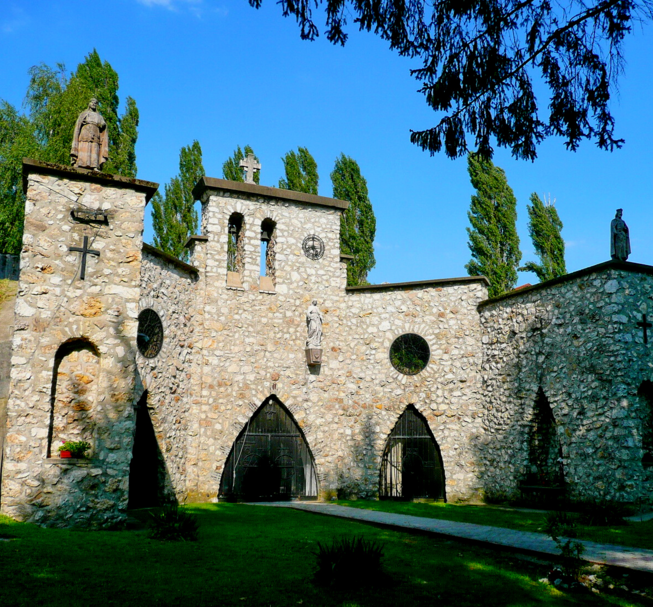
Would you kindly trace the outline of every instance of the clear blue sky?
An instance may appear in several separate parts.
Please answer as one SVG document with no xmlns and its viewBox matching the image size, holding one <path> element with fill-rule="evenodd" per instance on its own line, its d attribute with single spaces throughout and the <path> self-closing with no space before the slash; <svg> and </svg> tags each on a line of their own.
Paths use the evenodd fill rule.
<svg viewBox="0 0 653 607">
<path fill-rule="evenodd" d="M 128 95 L 136 98 L 141 118 L 137 148 L 138 177 L 164 184 L 177 173 L 179 148 L 199 139 L 208 176 L 221 177 L 222 164 L 238 145 L 251 144 L 262 163 L 261 184 L 275 186 L 282 175 L 282 154 L 305 145 L 318 161 L 321 195 L 332 195 L 329 173 L 341 151 L 357 160 L 366 178 L 377 219 L 376 267 L 369 276 L 370 282 L 392 282 L 464 276 L 469 255 L 466 230 L 471 188 L 464 158 L 453 161 L 442 155 L 431 157 L 409 143 L 410 130 L 433 126 L 439 117 L 428 109 L 409 70 L 417 62 L 396 56 L 378 37 L 353 31 L 345 48 L 332 46 L 323 37 L 315 42 L 301 41 L 294 20 L 284 19 L 274 0 L 264 0 L 262 10 L 252 9 L 245 0 L 2 0 L 0 19 L 0 97 L 20 107 L 28 84 L 28 68 L 39 63 L 64 63 L 72 71 L 94 47 L 119 73 L 121 103 Z M 609 225 L 616 208 L 624 207 L 624 218 L 630 228 L 634 262 L 653 264 L 653 204 L 653 123 L 650 115 L 653 72 L 653 27 L 638 25 L 625 46 L 626 67 L 612 105 L 618 135 L 627 141 L 622 151 L 600 152 L 591 142 L 583 143 L 577 152 L 568 152 L 558 139 L 545 142 L 535 163 L 513 160 L 508 152 L 496 151 L 495 163 L 504 169 L 518 200 L 518 225 L 524 261 L 535 260 L 527 228 L 526 206 L 531 192 L 553 197 L 563 222 L 569 272 L 609 259 Z M 145 240 L 152 241 L 151 221 L 146 217 Z M 520 283 L 538 281 L 533 274 L 521 274 Z"/>
</svg>

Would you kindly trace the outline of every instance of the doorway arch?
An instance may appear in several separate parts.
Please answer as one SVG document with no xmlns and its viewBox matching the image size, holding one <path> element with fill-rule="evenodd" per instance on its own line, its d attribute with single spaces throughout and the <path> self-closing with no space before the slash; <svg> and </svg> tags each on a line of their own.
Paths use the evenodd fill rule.
<svg viewBox="0 0 653 607">
<path fill-rule="evenodd" d="M 219 500 L 272 501 L 299 499 L 316 499 L 318 494 L 317 478 L 314 460 L 302 431 L 288 409 L 275 397 L 271 395 L 253 415 L 234 443 L 227 459 L 221 480 L 219 495 Z"/>
<path fill-rule="evenodd" d="M 445 476 L 439 447 L 425 419 L 411 404 L 399 418 L 388 439 L 382 460 L 379 495 L 381 499 L 409 500 L 414 499 L 445 499 Z"/>
</svg>

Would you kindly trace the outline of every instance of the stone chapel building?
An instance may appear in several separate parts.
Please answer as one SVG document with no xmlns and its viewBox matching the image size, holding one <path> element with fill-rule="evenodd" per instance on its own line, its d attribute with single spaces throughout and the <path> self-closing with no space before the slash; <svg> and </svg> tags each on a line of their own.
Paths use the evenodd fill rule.
<svg viewBox="0 0 653 607">
<path fill-rule="evenodd" d="M 203 177 L 193 192 L 202 203 L 201 234 L 189 239 L 190 263 L 184 263 L 142 242 L 144 211 L 158 184 L 25 159 L 24 186 L 27 196 L 20 278 L 16 300 L 8 403 L 1 473 L 0 507 L 9 516 L 42 524 L 106 526 L 123 520 L 127 507 L 149 506 L 167 499 L 202 501 L 221 499 L 328 499 L 339 496 L 473 500 L 490 495 L 515 496 L 525 486 L 561 489 L 574 499 L 650 503 L 653 486 L 653 366 L 650 318 L 653 314 L 653 266 L 611 261 L 489 300 L 485 277 L 466 277 L 346 288 L 346 257 L 339 248 L 340 217 L 348 202 L 257 185 Z M 315 299 L 323 320 L 321 362 L 306 356 L 306 311 Z M 60 459 L 57 448 L 64 440 L 86 440 L 92 445 L 86 459 Z"/>
</svg>

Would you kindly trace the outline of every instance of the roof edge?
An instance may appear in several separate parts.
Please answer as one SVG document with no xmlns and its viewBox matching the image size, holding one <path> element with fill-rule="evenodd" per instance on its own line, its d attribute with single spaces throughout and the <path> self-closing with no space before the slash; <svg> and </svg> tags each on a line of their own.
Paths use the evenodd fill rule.
<svg viewBox="0 0 653 607">
<path fill-rule="evenodd" d="M 479 307 L 484 307 L 494 303 L 515 297 L 517 297 L 567 282 L 592 274 L 612 269 L 644 274 L 653 275 L 653 266 L 625 261 L 610 260 L 605 262 L 594 265 L 535 285 L 519 288 L 494 298 L 490 298 L 479 303 Z"/>
<path fill-rule="evenodd" d="M 109 186 L 130 188 L 146 194 L 146 205 L 160 186 L 157 183 L 119 175 L 115 175 L 92 170 L 46 162 L 28 158 L 23 158 L 22 170 L 23 192 L 27 192 L 27 183 L 28 175 L 32 173 L 42 173 L 63 176 L 67 178 L 80 179 Z"/>
<path fill-rule="evenodd" d="M 142 246 L 142 250 L 162 259 L 190 273 L 199 274 L 199 270 L 195 267 L 180 260 L 172 255 L 165 252 L 149 244 L 144 242 Z"/>
<path fill-rule="evenodd" d="M 193 189 L 192 193 L 195 199 L 199 200 L 205 192 L 212 190 L 220 190 L 243 194 L 249 194 L 257 196 L 262 196 L 295 202 L 341 209 L 344 210 L 348 208 L 349 202 L 332 198 L 324 197 L 316 195 L 254 184 L 239 182 L 223 179 L 212 178 L 204 176 L 199 181 Z"/>
<path fill-rule="evenodd" d="M 373 285 L 355 286 L 350 286 L 346 287 L 346 291 L 351 293 L 393 289 L 416 288 L 433 286 L 459 284 L 474 282 L 482 282 L 489 286 L 489 282 L 487 278 L 483 276 L 472 276 L 468 277 L 448 278 L 431 280 L 395 283 L 385 283 Z"/>
</svg>

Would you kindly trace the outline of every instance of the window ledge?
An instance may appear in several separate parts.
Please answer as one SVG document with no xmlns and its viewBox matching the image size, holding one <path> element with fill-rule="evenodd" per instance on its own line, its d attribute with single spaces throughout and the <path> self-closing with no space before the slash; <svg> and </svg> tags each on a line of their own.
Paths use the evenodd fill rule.
<svg viewBox="0 0 653 607">
<path fill-rule="evenodd" d="M 92 466 L 94 462 L 90 459 L 86 458 L 71 458 L 49 457 L 44 458 L 46 463 L 56 465 L 61 465 L 68 466 L 72 465 L 81 466 Z"/>
</svg>

